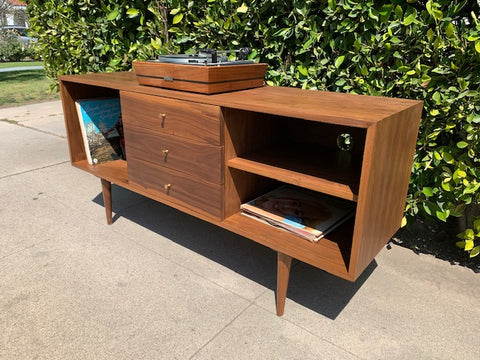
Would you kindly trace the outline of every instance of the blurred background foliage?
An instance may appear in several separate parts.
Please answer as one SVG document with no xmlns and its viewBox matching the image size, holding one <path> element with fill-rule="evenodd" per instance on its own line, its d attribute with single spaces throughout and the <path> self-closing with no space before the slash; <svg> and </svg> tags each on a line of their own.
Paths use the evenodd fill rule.
<svg viewBox="0 0 480 360">
<path fill-rule="evenodd" d="M 451 218 L 458 220 L 461 241 L 456 242 L 473 257 L 480 252 L 480 220 L 477 216 L 480 202 L 480 161 L 479 156 L 480 120 L 480 30 L 478 1 L 469 0 L 405 1 L 301 0 L 199 0 L 195 1 L 85 0 L 76 1 L 28 0 L 28 9 L 33 36 L 38 37 L 38 50 L 44 61 L 47 73 L 53 81 L 61 74 L 130 70 L 132 61 L 150 59 L 164 53 L 192 53 L 202 48 L 232 49 L 247 45 L 254 49 L 251 58 L 270 64 L 266 79 L 269 85 L 293 86 L 302 88 L 424 100 L 424 108 L 405 213 L 404 224 L 420 216 L 439 222 L 451 222 Z"/>
</svg>

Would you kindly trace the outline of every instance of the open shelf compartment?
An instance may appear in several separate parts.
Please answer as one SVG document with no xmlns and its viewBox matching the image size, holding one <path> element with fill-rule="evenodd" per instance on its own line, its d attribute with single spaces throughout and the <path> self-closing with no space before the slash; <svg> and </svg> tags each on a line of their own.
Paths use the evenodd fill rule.
<svg viewBox="0 0 480 360">
<path fill-rule="evenodd" d="M 66 81 L 61 81 L 60 84 L 63 109 L 65 117 L 65 122 L 69 147 L 71 163 L 74 165 L 79 164 L 83 164 L 83 160 L 88 165 L 86 161 L 87 157 L 85 152 L 85 148 L 75 102 L 81 99 L 88 99 L 114 97 L 120 98 L 119 90 L 99 86 L 95 86 L 70 82 Z"/>
<path fill-rule="evenodd" d="M 225 201 L 226 217 L 222 222 L 227 228 L 234 227 L 237 233 L 260 243 L 282 253 L 290 253 L 297 259 L 326 270 L 344 278 L 348 278 L 348 266 L 350 261 L 355 220 L 354 216 L 339 226 L 317 242 L 312 242 L 288 231 L 253 219 L 242 214 L 239 206 L 283 185 L 284 182 L 273 179 L 249 172 L 234 168 L 229 168 L 226 172 L 226 192 Z"/>
<path fill-rule="evenodd" d="M 304 239 L 298 236 L 272 226 L 267 225 L 245 216 L 239 212 L 224 220 L 220 226 L 233 231 L 240 235 L 253 240 L 281 253 L 287 253 L 299 260 L 327 271 L 343 278 L 348 278 L 348 265 L 350 260 L 351 238 L 353 231 L 353 219 L 346 223 L 336 231 L 314 243 Z"/>
<path fill-rule="evenodd" d="M 324 123 L 238 110 L 232 111 L 226 110 L 225 119 L 226 135 L 226 166 L 248 172 L 349 200 L 356 201 L 358 197 L 361 172 L 366 133 L 366 129 Z M 339 148 L 337 142 L 340 134 L 348 134 L 354 141 L 353 147 L 348 151 L 344 151 Z"/>
<path fill-rule="evenodd" d="M 283 182 L 295 185 L 349 200 L 357 201 L 358 196 L 358 175 L 361 169 L 361 159 L 353 158 L 352 154 L 319 146 L 299 144 L 289 144 L 268 149 L 264 149 L 228 160 L 227 166 L 268 177 L 273 177 Z"/>
</svg>

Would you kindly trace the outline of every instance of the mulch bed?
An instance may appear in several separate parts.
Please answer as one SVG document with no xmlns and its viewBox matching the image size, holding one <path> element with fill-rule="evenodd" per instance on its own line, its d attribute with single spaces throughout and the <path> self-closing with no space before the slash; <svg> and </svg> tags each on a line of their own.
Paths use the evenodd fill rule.
<svg viewBox="0 0 480 360">
<path fill-rule="evenodd" d="M 451 264 L 467 267 L 476 273 L 480 273 L 480 255 L 474 258 L 470 258 L 468 253 L 456 246 L 455 243 L 461 240 L 455 236 L 458 232 L 455 223 L 447 223 L 442 226 L 428 222 L 424 220 L 419 220 L 408 229 L 404 228 L 400 229 L 393 237 L 391 241 L 393 243 L 410 249 L 418 254 L 429 254 L 439 259 L 447 261 Z"/>
</svg>

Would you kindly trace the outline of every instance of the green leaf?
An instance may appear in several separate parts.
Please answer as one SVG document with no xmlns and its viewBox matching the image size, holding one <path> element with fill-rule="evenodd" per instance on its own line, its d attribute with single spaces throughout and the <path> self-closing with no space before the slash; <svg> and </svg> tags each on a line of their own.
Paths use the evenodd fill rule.
<svg viewBox="0 0 480 360">
<path fill-rule="evenodd" d="M 449 216 L 450 215 L 450 211 L 448 209 L 444 211 L 441 211 L 437 210 L 436 213 L 437 218 L 445 222 L 446 222 L 446 220 Z"/>
<path fill-rule="evenodd" d="M 464 141 L 461 141 L 457 143 L 457 147 L 461 149 L 462 149 L 468 146 L 468 143 Z"/>
<path fill-rule="evenodd" d="M 434 37 L 434 33 L 432 29 L 429 29 L 427 32 L 427 38 L 431 43 Z"/>
<path fill-rule="evenodd" d="M 308 76 L 308 70 L 305 66 L 301 65 L 300 64 L 297 68 L 297 69 L 301 75 Z"/>
<path fill-rule="evenodd" d="M 456 127 L 456 124 L 451 122 L 450 122 L 446 124 L 445 127 L 446 130 L 450 130 Z"/>
<path fill-rule="evenodd" d="M 453 164 L 454 163 L 454 159 L 452 155 L 450 153 L 444 152 L 443 152 L 442 156 L 443 160 L 449 164 Z"/>
<path fill-rule="evenodd" d="M 472 250 L 470 254 L 470 258 L 472 258 L 480 254 L 480 246 L 475 246 Z"/>
<path fill-rule="evenodd" d="M 476 219 L 473 223 L 474 227 L 474 229 L 478 234 L 480 231 L 480 218 Z"/>
<path fill-rule="evenodd" d="M 428 203 L 424 203 L 423 206 L 424 211 L 429 215 L 432 215 L 432 209 L 430 208 L 430 204 Z"/>
<path fill-rule="evenodd" d="M 424 187 L 422 190 L 423 193 L 428 197 L 433 196 L 433 191 L 431 187 Z"/>
<path fill-rule="evenodd" d="M 339 56 L 335 61 L 335 67 L 338 68 L 339 68 L 344 61 L 345 60 L 345 56 L 341 55 L 343 56 Z"/>
<path fill-rule="evenodd" d="M 471 229 L 467 229 L 461 234 L 463 234 L 463 238 L 466 242 L 471 240 L 472 244 L 475 237 L 474 231 Z M 468 250 L 470 250 L 469 248 Z"/>
<path fill-rule="evenodd" d="M 374 20 L 378 21 L 379 20 L 378 13 L 376 10 L 370 7 L 369 10 L 369 17 Z"/>
<path fill-rule="evenodd" d="M 426 7 L 426 8 L 429 14 L 431 15 L 433 14 L 432 11 L 432 1 L 430 0 L 428 2 L 427 0 Z"/>
<path fill-rule="evenodd" d="M 248 10 L 248 6 L 244 3 L 243 2 L 241 6 L 237 8 L 237 13 L 246 13 Z"/>
<path fill-rule="evenodd" d="M 476 41 L 475 44 L 475 48 L 478 53 L 480 53 L 480 41 Z"/>
<path fill-rule="evenodd" d="M 398 19 L 401 19 L 403 16 L 403 10 L 401 6 L 397 5 L 395 8 L 395 14 Z"/>
<path fill-rule="evenodd" d="M 138 16 L 139 12 L 139 10 L 134 8 L 131 8 L 126 11 L 126 14 L 131 18 Z"/>
<path fill-rule="evenodd" d="M 458 241 L 457 243 L 456 241 L 456 246 L 462 249 L 466 248 L 465 247 L 465 241 Z"/>
<path fill-rule="evenodd" d="M 417 12 L 414 8 L 414 11 L 412 13 L 405 17 L 403 22 L 405 26 L 407 26 L 411 24 L 416 20 Z"/>
<path fill-rule="evenodd" d="M 407 223 L 407 220 L 405 216 L 404 216 L 401 221 L 401 227 L 405 227 Z"/>
<path fill-rule="evenodd" d="M 331 10 L 335 10 L 336 8 L 336 0 L 328 0 L 328 6 Z"/>
<path fill-rule="evenodd" d="M 172 9 L 170 12 L 171 15 L 175 15 L 180 12 L 181 8 L 179 6 L 178 8 Z"/>
<path fill-rule="evenodd" d="M 435 102 L 436 104 L 440 104 L 441 102 L 441 96 L 439 92 L 437 91 L 433 94 L 432 98 Z"/>
<path fill-rule="evenodd" d="M 117 9 L 115 9 L 109 13 L 106 18 L 106 20 L 111 21 L 115 20 L 119 13 L 119 10 Z"/>
<path fill-rule="evenodd" d="M 433 18 L 437 20 L 441 20 L 443 17 L 443 12 L 435 8 L 439 5 L 436 3 L 432 3 L 432 1 L 427 1 L 426 6 L 426 8 L 428 12 Z"/>
<path fill-rule="evenodd" d="M 116 58 L 112 59 L 109 63 L 110 68 L 111 67 L 115 67 L 116 66 L 121 62 L 121 58 Z"/>
<path fill-rule="evenodd" d="M 466 172 L 462 170 L 458 169 L 453 173 L 453 176 L 452 176 L 454 180 L 461 179 L 461 178 L 465 178 L 466 176 Z"/>
<path fill-rule="evenodd" d="M 176 24 L 181 22 L 184 16 L 183 13 L 178 13 L 180 14 L 175 15 L 172 21 L 172 24 Z"/>
<path fill-rule="evenodd" d="M 449 192 L 453 190 L 453 188 L 450 184 L 449 182 L 443 182 L 442 181 L 441 186 L 444 190 Z"/>
<path fill-rule="evenodd" d="M 161 43 L 160 39 L 156 38 L 158 39 L 151 38 L 150 40 L 150 44 L 153 45 L 151 46 L 157 50 L 160 50 L 161 48 Z"/>
<path fill-rule="evenodd" d="M 454 27 L 452 23 L 449 23 L 446 28 L 445 31 L 446 34 L 449 38 L 453 36 L 454 32 Z"/>
<path fill-rule="evenodd" d="M 384 5 L 380 8 L 379 12 L 381 16 L 385 18 L 385 19 L 388 18 L 393 9 L 393 5 L 391 4 L 387 4 L 389 5 Z"/>
<path fill-rule="evenodd" d="M 469 251 L 473 249 L 474 247 L 474 241 L 472 240 L 467 240 L 466 239 L 465 244 L 464 250 L 467 251 Z"/>
<path fill-rule="evenodd" d="M 480 187 L 480 183 L 472 183 L 468 185 L 463 192 L 465 194 L 472 194 L 477 192 L 477 191 Z"/>
</svg>

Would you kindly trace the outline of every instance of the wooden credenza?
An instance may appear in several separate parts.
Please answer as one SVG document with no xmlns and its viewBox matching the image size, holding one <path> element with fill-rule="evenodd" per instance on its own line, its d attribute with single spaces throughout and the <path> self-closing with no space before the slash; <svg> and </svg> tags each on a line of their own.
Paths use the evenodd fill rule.
<svg viewBox="0 0 480 360">
<path fill-rule="evenodd" d="M 112 222 L 111 183 L 144 195 L 269 247 L 278 253 L 277 296 L 277 315 L 283 314 L 292 257 L 343 278 L 354 282 L 401 225 L 422 108 L 422 101 L 312 91 L 270 86 L 213 95 L 205 95 L 138 85 L 134 72 L 59 76 L 59 80 L 72 165 L 101 178 L 108 224 Z M 284 183 L 292 184 L 356 203 L 355 216 L 315 244 L 288 232 L 240 215 L 240 205 Z M 87 162 L 75 104 L 79 98 L 120 97 L 123 118 L 127 159 L 91 166 Z M 343 133 L 354 141 L 350 151 L 339 150 L 338 142 Z"/>
</svg>

